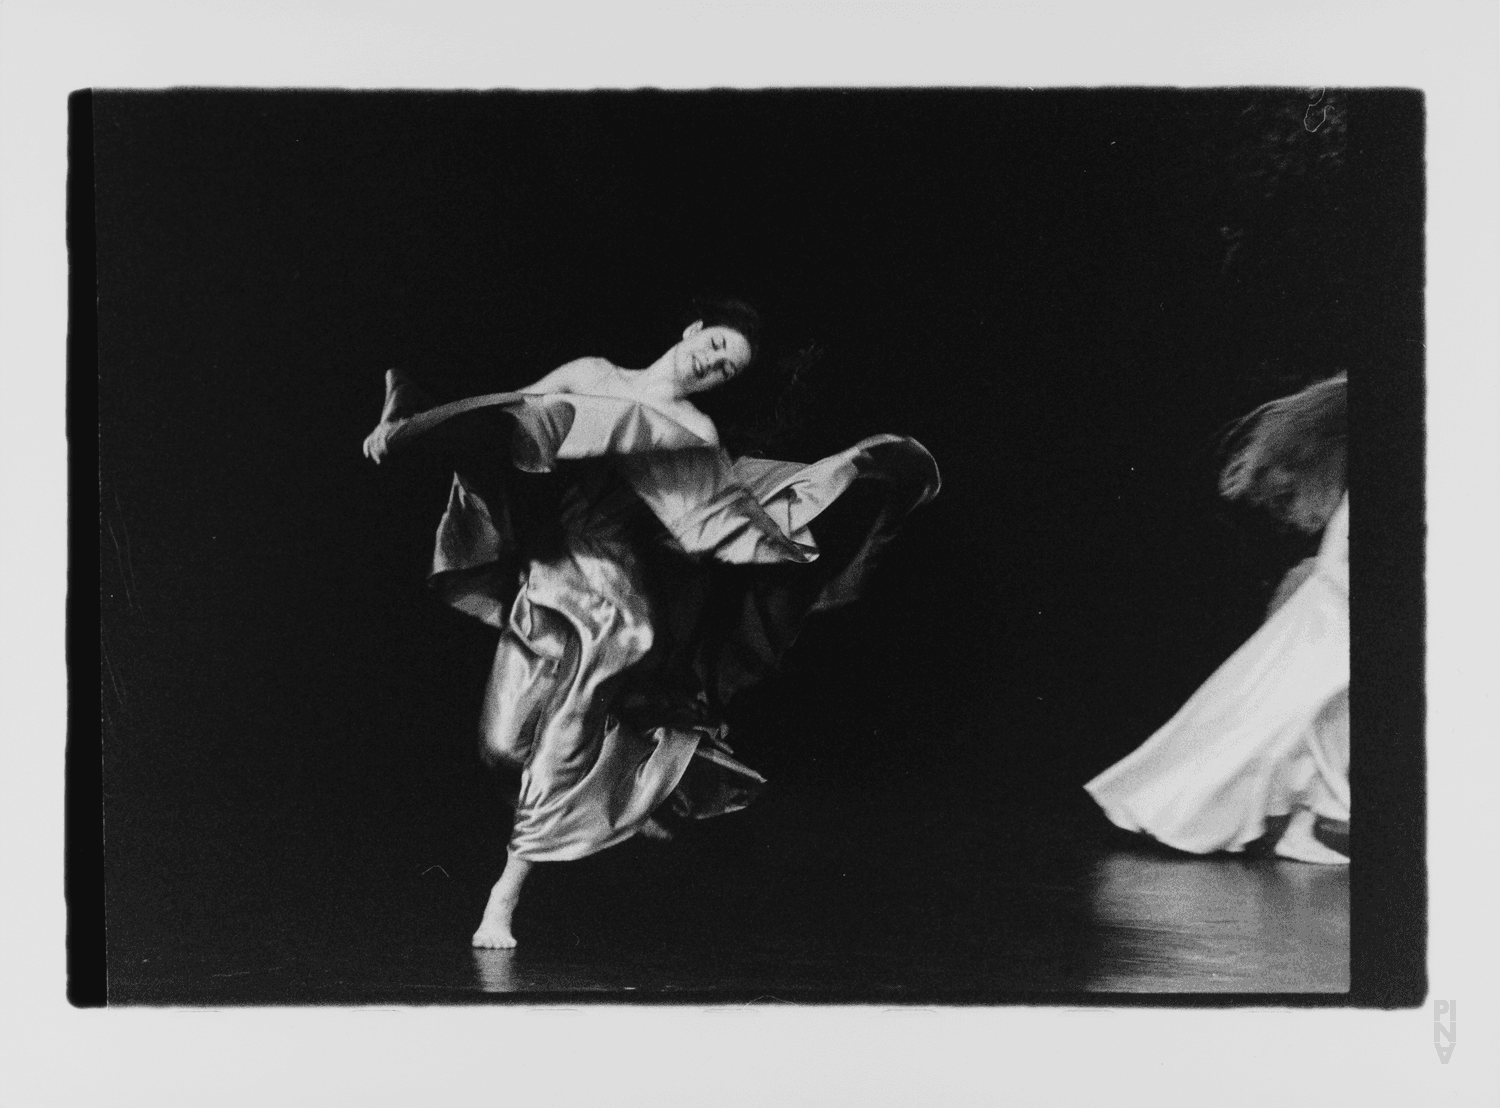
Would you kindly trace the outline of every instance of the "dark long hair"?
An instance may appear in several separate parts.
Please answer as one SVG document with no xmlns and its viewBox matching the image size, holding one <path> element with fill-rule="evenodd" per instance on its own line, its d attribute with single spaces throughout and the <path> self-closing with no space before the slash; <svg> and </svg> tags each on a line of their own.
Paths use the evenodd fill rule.
<svg viewBox="0 0 1500 1108">
<path fill-rule="evenodd" d="M 760 356 L 762 349 L 763 322 L 759 312 L 746 301 L 736 298 L 704 298 L 696 298 L 692 303 L 692 319 L 687 322 L 700 321 L 705 328 L 719 326 L 731 329 L 742 335 L 750 346 L 752 367 Z"/>
<path fill-rule="evenodd" d="M 751 348 L 751 361 L 744 370 L 723 386 L 692 396 L 693 403 L 714 421 L 725 449 L 732 456 L 757 455 L 786 443 L 800 427 L 812 394 L 813 370 L 822 357 L 822 350 L 811 342 L 789 350 L 777 350 L 766 343 L 766 329 L 758 312 L 744 300 L 704 298 L 693 301 L 693 318 L 708 326 L 725 326 L 743 334 Z"/>
<path fill-rule="evenodd" d="M 1347 375 L 1341 372 L 1291 395 L 1265 403 L 1232 425 L 1224 439 L 1230 453 L 1220 472 L 1219 492 L 1227 498 L 1261 506 L 1285 522 L 1301 527 L 1296 509 L 1299 502 L 1326 501 L 1345 492 L 1347 477 Z"/>
</svg>

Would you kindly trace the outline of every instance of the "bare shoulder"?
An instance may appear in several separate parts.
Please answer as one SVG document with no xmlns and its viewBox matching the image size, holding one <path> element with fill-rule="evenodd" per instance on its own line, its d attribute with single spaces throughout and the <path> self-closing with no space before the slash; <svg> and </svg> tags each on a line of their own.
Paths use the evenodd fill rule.
<svg viewBox="0 0 1500 1108">
<path fill-rule="evenodd" d="M 591 356 L 575 359 L 560 366 L 521 391 L 526 393 L 587 392 L 593 391 L 600 381 L 608 377 L 613 371 L 613 365 L 606 358 Z"/>
</svg>

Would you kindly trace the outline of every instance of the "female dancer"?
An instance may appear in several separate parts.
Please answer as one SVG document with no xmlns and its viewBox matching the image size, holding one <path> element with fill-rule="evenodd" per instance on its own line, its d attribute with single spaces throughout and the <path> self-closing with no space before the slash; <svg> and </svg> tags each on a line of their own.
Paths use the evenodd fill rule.
<svg viewBox="0 0 1500 1108">
<path fill-rule="evenodd" d="M 1348 504 L 1346 485 L 1346 379 L 1343 374 L 1256 409 L 1238 425 L 1243 438 L 1221 474 L 1221 493 L 1264 507 L 1305 533 L 1324 532 L 1319 554 L 1294 568 L 1278 590 L 1266 622 L 1145 745 L 1085 785 L 1113 823 L 1188 852 L 1238 851 L 1267 834 L 1267 818 L 1291 816 L 1273 848 L 1278 855 L 1309 863 L 1342 864 L 1349 860 L 1314 837 L 1317 818 L 1349 821 L 1348 751 L 1349 747 Z"/>
<path fill-rule="evenodd" d="M 364 446 L 373 461 L 414 444 L 446 455 L 457 472 L 439 530 L 430 581 L 448 603 L 502 630 L 481 717 L 482 750 L 487 760 L 519 767 L 522 776 L 507 859 L 472 942 L 479 947 L 514 947 L 512 921 L 524 880 L 536 862 L 578 859 L 640 834 L 666 836 L 654 812 L 701 818 L 743 808 L 765 781 L 731 755 L 721 710 L 732 695 L 775 666 L 807 614 L 849 603 L 903 516 L 935 495 L 940 481 L 931 456 L 912 439 L 880 435 L 809 466 L 745 456 L 731 462 L 713 422 L 690 399 L 747 373 L 759 352 L 759 317 L 734 301 L 707 306 L 671 348 L 644 370 L 627 370 L 596 356 L 567 363 L 524 390 L 427 407 L 397 370 L 389 372 L 383 418 Z"/>
</svg>

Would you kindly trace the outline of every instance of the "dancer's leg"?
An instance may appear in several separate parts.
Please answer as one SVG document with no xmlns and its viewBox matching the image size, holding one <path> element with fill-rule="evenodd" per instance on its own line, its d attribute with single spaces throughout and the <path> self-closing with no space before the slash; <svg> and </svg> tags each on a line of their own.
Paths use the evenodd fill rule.
<svg viewBox="0 0 1500 1108">
<path fill-rule="evenodd" d="M 481 923 L 472 940 L 472 946 L 490 948 L 511 948 L 517 945 L 512 932 L 512 918 L 519 899 L 522 885 L 533 864 L 508 851 L 504 870 L 491 891 Z"/>
<path fill-rule="evenodd" d="M 1299 861 L 1316 864 L 1333 865 L 1348 864 L 1349 859 L 1326 845 L 1316 838 L 1313 832 L 1316 821 L 1316 814 L 1308 808 L 1298 808 L 1293 814 L 1286 829 L 1274 848 L 1277 855 Z"/>
</svg>

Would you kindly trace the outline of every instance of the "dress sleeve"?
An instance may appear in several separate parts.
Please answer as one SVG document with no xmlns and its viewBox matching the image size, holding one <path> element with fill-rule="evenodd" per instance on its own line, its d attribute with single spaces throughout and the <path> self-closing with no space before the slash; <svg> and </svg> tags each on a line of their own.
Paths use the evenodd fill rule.
<svg viewBox="0 0 1500 1108">
<path fill-rule="evenodd" d="M 664 526 L 681 549 L 690 554 L 712 556 L 715 560 L 734 564 L 807 563 L 818 557 L 809 533 L 793 538 L 770 516 L 750 488 L 737 477 L 725 453 L 717 447 L 699 448 L 621 457 L 620 468 L 636 493 Z"/>
<path fill-rule="evenodd" d="M 863 440 L 850 449 L 807 465 L 748 457 L 732 463 L 721 449 L 695 449 L 643 455 L 623 460 L 621 466 L 636 492 L 685 551 L 736 564 L 813 561 L 821 553 L 811 525 L 858 483 L 879 487 L 880 508 L 863 532 L 859 551 L 845 550 L 834 559 L 844 567 L 831 576 L 820 605 L 835 608 L 855 596 L 871 562 L 909 512 L 932 499 L 942 486 L 935 462 L 923 446 L 908 438 L 884 434 Z"/>
</svg>

